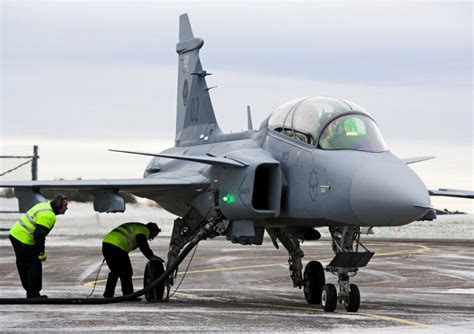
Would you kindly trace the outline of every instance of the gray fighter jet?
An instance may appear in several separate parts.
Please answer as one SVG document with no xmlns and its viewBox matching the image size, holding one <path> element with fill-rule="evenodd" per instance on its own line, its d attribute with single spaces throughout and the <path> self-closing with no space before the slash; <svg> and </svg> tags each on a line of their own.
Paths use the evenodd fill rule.
<svg viewBox="0 0 474 334">
<path fill-rule="evenodd" d="M 76 189 L 94 194 L 94 209 L 99 212 L 123 212 L 126 206 L 120 192 L 126 192 L 155 201 L 165 209 L 179 217 L 174 221 L 167 266 L 175 261 L 183 249 L 209 221 L 213 221 L 211 237 L 222 235 L 233 243 L 261 245 L 266 230 L 276 248 L 280 242 L 289 253 L 289 268 L 294 287 L 303 288 L 306 301 L 311 304 L 321 304 L 325 311 L 334 311 L 338 301 L 342 301 L 347 311 L 354 312 L 359 309 L 360 295 L 357 285 L 349 283 L 349 278 L 355 275 L 359 268 L 367 265 L 373 255 L 360 241 L 361 230 L 377 226 L 400 226 L 422 219 L 435 219 L 435 214 L 430 203 L 430 195 L 465 197 L 474 198 L 474 192 L 455 190 L 427 190 L 423 182 L 407 165 L 432 158 L 426 157 L 399 159 L 389 151 L 374 119 L 361 107 L 350 101 L 325 97 L 312 97 L 295 99 L 280 106 L 265 119 L 258 130 L 252 130 L 250 116 L 248 132 L 224 134 L 217 123 L 206 82 L 207 72 L 202 67 L 198 54 L 204 42 L 193 35 L 188 17 L 185 13 L 180 18 L 179 41 L 176 48 L 179 60 L 176 131 L 175 146 L 160 153 L 112 151 L 153 156 L 141 179 L 51 181 L 5 181 L 0 183 L 0 187 L 13 187 L 22 213 L 43 199 L 41 188 Z M 301 241 L 320 239 L 319 227 L 329 227 L 335 258 L 325 267 L 318 261 L 309 261 L 303 271 Z M 326 284 L 325 271 L 338 275 L 339 290 L 332 284 Z M 173 285 L 174 276 L 168 279 L 167 286 Z"/>
</svg>

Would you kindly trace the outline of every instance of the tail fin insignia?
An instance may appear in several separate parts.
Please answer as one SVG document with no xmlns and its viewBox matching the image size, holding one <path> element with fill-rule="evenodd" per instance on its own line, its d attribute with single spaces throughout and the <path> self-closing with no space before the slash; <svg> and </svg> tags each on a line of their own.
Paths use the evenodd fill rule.
<svg viewBox="0 0 474 334">
<path fill-rule="evenodd" d="M 205 42 L 202 39 L 194 37 L 187 13 L 183 14 L 180 18 L 179 41 L 176 48 L 179 57 L 178 76 L 177 111 L 175 146 L 195 145 L 204 143 L 212 136 L 222 132 L 217 124 L 205 77 L 210 74 L 203 70 L 199 57 L 199 51 Z"/>
</svg>

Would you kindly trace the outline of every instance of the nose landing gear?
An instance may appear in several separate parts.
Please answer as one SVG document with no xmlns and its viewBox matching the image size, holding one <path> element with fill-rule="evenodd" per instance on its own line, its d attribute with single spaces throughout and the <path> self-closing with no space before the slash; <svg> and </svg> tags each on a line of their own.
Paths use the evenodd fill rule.
<svg viewBox="0 0 474 334">
<path fill-rule="evenodd" d="M 360 292 L 358 286 L 355 284 L 350 284 L 350 290 L 348 295 L 347 298 L 343 301 L 345 309 L 349 312 L 357 312 L 359 308 L 360 304 Z"/>
<path fill-rule="evenodd" d="M 337 306 L 338 302 L 343 304 L 347 312 L 357 312 L 359 308 L 360 304 L 360 292 L 358 286 L 355 284 L 348 284 L 348 280 L 344 282 L 339 281 L 340 287 L 340 291 L 338 295 L 335 285 L 330 283 L 323 286 L 321 296 L 321 305 L 323 310 L 327 312 L 334 312 Z"/>
<path fill-rule="evenodd" d="M 331 312 L 332 312 L 336 309 L 337 305 L 338 296 L 337 293 L 336 288 L 333 284 L 329 283 L 324 285 L 322 290 L 321 297 L 321 305 L 324 311 Z"/>
<path fill-rule="evenodd" d="M 326 284 L 323 266 L 318 261 L 311 261 L 306 265 L 304 273 L 304 292 L 306 300 L 310 304 L 321 304 L 323 310 L 327 312 L 334 312 L 338 303 L 342 303 L 348 312 L 357 312 L 360 305 L 360 290 L 356 284 L 350 284 L 349 278 L 356 275 L 358 268 L 366 266 L 374 254 L 367 249 L 360 241 L 360 229 L 356 227 L 342 226 L 344 227 L 331 227 L 332 244 L 335 255 L 333 259 L 325 269 L 338 277 L 339 289 L 339 294 L 335 285 L 330 283 Z M 360 245 L 365 251 L 358 251 Z"/>
</svg>

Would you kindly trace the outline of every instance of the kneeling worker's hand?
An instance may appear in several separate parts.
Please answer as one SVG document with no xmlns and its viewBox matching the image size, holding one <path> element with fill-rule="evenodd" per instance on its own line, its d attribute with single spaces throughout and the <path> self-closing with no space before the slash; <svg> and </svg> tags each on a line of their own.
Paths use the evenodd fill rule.
<svg viewBox="0 0 474 334">
<path fill-rule="evenodd" d="M 47 254 L 43 252 L 44 253 L 41 253 L 38 255 L 38 259 L 42 262 L 46 261 L 47 257 Z"/>
<path fill-rule="evenodd" d="M 153 261 L 158 261 L 162 263 L 164 263 L 164 261 L 161 257 L 154 255 L 148 260 Z"/>
</svg>

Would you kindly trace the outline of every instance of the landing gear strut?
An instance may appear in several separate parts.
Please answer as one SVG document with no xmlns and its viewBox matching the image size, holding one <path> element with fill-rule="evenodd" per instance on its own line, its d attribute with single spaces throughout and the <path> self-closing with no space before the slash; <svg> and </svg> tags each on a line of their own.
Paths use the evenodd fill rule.
<svg viewBox="0 0 474 334">
<path fill-rule="evenodd" d="M 182 218 L 177 218 L 174 222 L 172 235 L 171 237 L 168 255 L 167 268 L 173 265 L 178 257 L 181 251 L 187 243 L 191 241 L 197 231 L 205 219 L 194 210 L 192 209 Z M 164 284 L 166 288 L 166 295 L 164 298 L 165 302 L 169 300 L 171 286 L 174 286 L 174 281 L 177 276 L 178 270 L 177 267 L 173 274 L 168 277 Z"/>
<path fill-rule="evenodd" d="M 320 304 L 322 290 L 325 283 L 325 274 L 324 269 L 321 263 L 317 261 L 310 261 L 306 266 L 303 275 L 302 272 L 303 267 L 302 262 L 304 254 L 300 247 L 299 239 L 294 234 L 288 233 L 285 230 L 276 228 L 267 228 L 267 232 L 270 236 L 276 248 L 279 248 L 277 241 L 278 239 L 288 252 L 289 256 L 288 264 L 289 263 L 290 276 L 293 282 L 293 287 L 303 288 L 305 298 L 309 304 Z"/>
<path fill-rule="evenodd" d="M 289 256 L 288 264 L 289 263 L 290 276 L 293 282 L 293 287 L 297 287 L 299 288 L 303 287 L 302 266 L 302 258 L 304 257 L 304 253 L 300 247 L 300 244 L 298 240 L 294 235 L 287 233 L 281 229 L 271 228 L 267 228 L 267 231 L 271 238 L 276 248 L 278 249 L 278 245 L 276 241 L 278 239 L 282 244 L 288 252 Z"/>
<path fill-rule="evenodd" d="M 214 209 L 215 213 L 213 217 L 209 219 L 205 218 L 192 208 L 181 218 L 175 219 L 169 247 L 168 256 L 167 269 L 174 265 L 181 254 L 186 244 L 192 243 L 199 235 L 205 226 L 211 222 L 212 222 L 212 228 L 205 236 L 205 238 L 213 238 L 219 235 L 225 235 L 227 231 L 227 225 L 223 220 L 224 217 L 219 208 L 219 199 L 218 192 L 214 192 Z M 177 266 L 173 273 L 168 277 L 164 283 L 164 287 L 166 288 L 166 295 L 163 301 L 168 301 L 170 297 L 170 291 L 178 274 L 178 269 Z"/>
<path fill-rule="evenodd" d="M 338 294 L 336 288 L 333 284 L 326 284 L 322 287 L 321 300 L 321 304 L 324 311 L 333 312 L 336 308 L 338 302 L 343 303 L 347 312 L 357 312 L 360 305 L 360 292 L 357 285 L 349 283 L 349 279 L 357 274 L 358 268 L 366 266 L 374 254 L 367 249 L 360 241 L 360 227 L 343 226 L 341 227 L 330 227 L 333 250 L 335 254 L 334 258 L 326 268 L 326 271 L 338 276 L 339 290 Z M 365 251 L 358 252 L 360 245 Z"/>
</svg>

